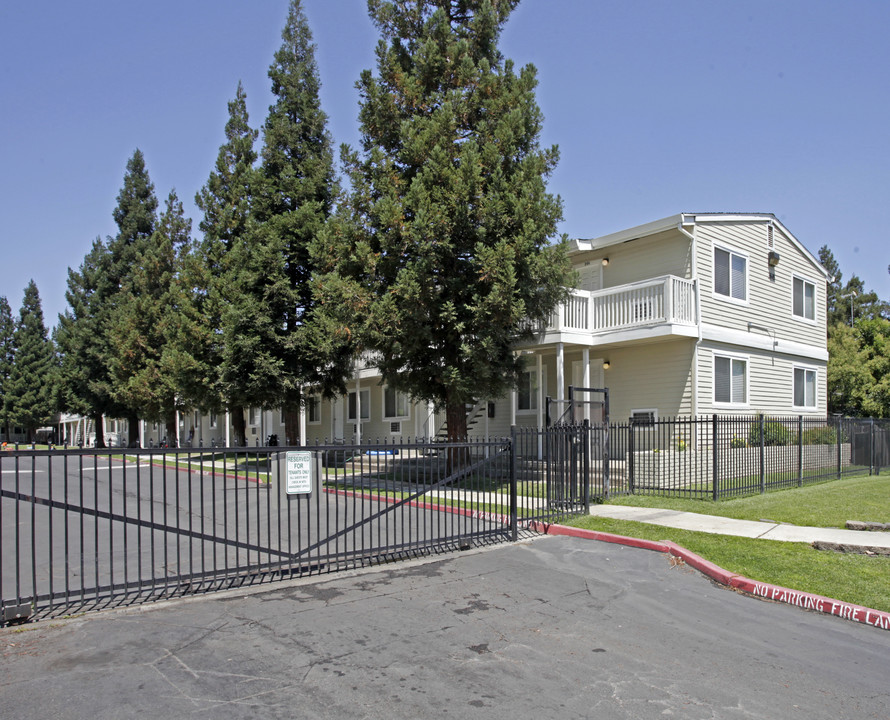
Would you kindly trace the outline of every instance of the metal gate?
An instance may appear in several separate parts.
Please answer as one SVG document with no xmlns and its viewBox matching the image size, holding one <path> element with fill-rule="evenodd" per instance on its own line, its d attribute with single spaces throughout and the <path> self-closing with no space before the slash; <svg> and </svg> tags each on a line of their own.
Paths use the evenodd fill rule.
<svg viewBox="0 0 890 720">
<path fill-rule="evenodd" d="M 518 525 L 511 443 L 510 439 L 441 445 L 433 443 L 389 443 L 356 447 L 338 445 L 303 448 L 226 448 L 174 450 L 25 450 L 0 454 L 0 623 L 179 596 L 349 568 L 516 538 Z M 291 476 L 288 460 L 307 460 L 310 464 Z"/>
<path fill-rule="evenodd" d="M 611 473 L 612 467 L 610 445 L 609 388 L 589 388 L 568 386 L 568 400 L 558 401 L 547 397 L 546 418 L 548 427 L 557 430 L 570 427 L 585 428 L 578 431 L 578 443 L 583 444 L 583 449 L 579 448 L 574 452 L 582 452 L 585 459 L 583 467 L 578 469 L 584 473 L 584 483 L 586 491 L 585 512 L 592 498 L 608 498 L 611 490 Z M 553 420 L 553 408 L 559 410 L 559 415 Z"/>
</svg>

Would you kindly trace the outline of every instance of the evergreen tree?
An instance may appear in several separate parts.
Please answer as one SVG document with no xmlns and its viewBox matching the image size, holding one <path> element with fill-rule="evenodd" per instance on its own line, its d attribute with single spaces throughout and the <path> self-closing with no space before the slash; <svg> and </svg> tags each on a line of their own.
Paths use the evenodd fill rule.
<svg viewBox="0 0 890 720">
<path fill-rule="evenodd" d="M 245 403 L 249 401 L 266 408 L 282 407 L 285 414 L 286 443 L 296 444 L 299 437 L 298 420 L 302 385 L 309 382 L 325 384 L 327 366 L 321 364 L 306 338 L 306 326 L 312 315 L 310 244 L 319 233 L 331 211 L 336 190 L 331 143 L 319 97 L 319 80 L 311 34 L 299 0 L 292 0 L 282 36 L 283 41 L 268 72 L 276 99 L 264 124 L 264 140 L 252 207 L 255 222 L 246 237 L 246 246 L 237 248 L 238 266 L 237 290 L 224 318 L 224 368 L 223 381 L 231 397 Z"/>
<path fill-rule="evenodd" d="M 107 290 L 107 284 L 101 280 L 103 269 L 106 264 L 107 247 L 98 237 L 77 271 L 69 268 L 66 295 L 68 307 L 60 317 L 54 334 L 60 357 L 60 367 L 55 404 L 57 408 L 90 417 L 96 429 L 96 447 L 106 447 L 102 431 L 104 414 L 115 417 L 124 415 L 124 410 L 111 395 L 112 385 L 107 381 L 108 337 L 101 324 L 105 313 L 105 294 L 99 292 L 100 285 Z"/>
<path fill-rule="evenodd" d="M 168 197 L 165 210 L 150 238 L 132 247 L 134 253 L 132 265 L 123 282 L 113 315 L 110 320 L 111 362 L 110 366 L 115 398 L 125 407 L 138 410 L 140 419 L 165 422 L 168 438 L 174 438 L 176 433 L 177 367 L 179 352 L 176 344 L 183 302 L 178 276 L 178 259 L 187 250 L 190 240 L 191 221 L 185 218 L 182 204 L 172 190 Z"/>
<path fill-rule="evenodd" d="M 369 0 L 370 15 L 383 36 L 377 48 L 377 77 L 365 70 L 360 77 L 362 150 L 343 155 L 351 182 L 350 201 L 316 246 L 318 261 L 328 272 L 318 278 L 317 291 L 327 314 L 343 312 L 341 332 L 358 338 L 363 347 L 375 351 L 385 384 L 445 409 L 450 440 L 466 435 L 466 404 L 483 397 L 499 397 L 516 384 L 522 367 L 513 350 L 517 340 L 529 336 L 533 322 L 545 320 L 573 283 L 564 241 L 551 245 L 561 213 L 561 200 L 547 193 L 545 181 L 558 161 L 558 150 L 539 148 L 542 117 L 535 100 L 536 72 L 530 64 L 517 72 L 498 50 L 499 33 L 519 0 L 415 0 L 409 3 Z"/>
<path fill-rule="evenodd" d="M 0 432 L 7 441 L 10 436 L 10 424 L 9 420 L 12 402 L 9 392 L 9 380 L 14 363 L 14 341 L 15 323 L 10 306 L 5 296 L 0 296 Z"/>
<path fill-rule="evenodd" d="M 102 337 L 105 365 L 104 372 L 94 380 L 94 384 L 100 385 L 103 392 L 123 406 L 128 422 L 128 445 L 135 445 L 138 441 L 139 406 L 131 403 L 136 398 L 120 385 L 130 383 L 130 377 L 122 372 L 122 368 L 136 368 L 145 365 L 145 354 L 151 350 L 141 346 L 131 346 L 129 351 L 143 354 L 142 358 L 125 358 L 120 355 L 121 344 L 115 345 L 113 333 L 124 324 L 133 308 L 130 295 L 136 283 L 132 275 L 140 271 L 139 262 L 151 254 L 150 248 L 156 222 L 157 199 L 145 165 L 143 154 L 137 149 L 127 164 L 123 186 L 118 195 L 113 217 L 119 229 L 118 234 L 107 241 L 107 251 L 104 255 L 96 292 L 100 317 L 99 327 Z"/>
<path fill-rule="evenodd" d="M 246 425 L 243 406 L 245 398 L 239 394 L 237 385 L 223 384 L 223 318 L 228 307 L 240 305 L 235 301 L 239 290 L 237 281 L 238 265 L 235 258 L 246 254 L 243 249 L 251 223 L 251 203 L 254 168 L 257 157 L 254 147 L 258 132 L 250 128 L 244 91 L 239 81 L 235 99 L 228 104 L 229 117 L 225 129 L 226 141 L 220 148 L 215 167 L 205 185 L 194 200 L 205 215 L 199 225 L 204 237 L 184 270 L 194 291 L 191 311 L 194 322 L 188 325 L 185 345 L 190 348 L 189 372 L 179 380 L 185 396 L 199 407 L 218 411 L 225 407 L 230 410 L 235 424 L 236 444 L 243 445 L 246 441 Z M 237 246 L 242 252 L 233 252 Z"/>
<path fill-rule="evenodd" d="M 37 285 L 31 280 L 25 291 L 19 319 L 13 335 L 14 363 L 10 373 L 6 394 L 11 422 L 27 428 L 29 442 L 35 442 L 37 429 L 52 419 L 52 390 L 55 367 L 54 351 L 45 326 Z"/>
<path fill-rule="evenodd" d="M 827 245 L 819 249 L 819 260 L 833 279 L 829 282 L 826 295 L 827 311 L 827 320 L 829 328 L 838 323 L 852 325 L 857 318 L 873 319 L 882 317 L 890 320 L 890 304 L 881 300 L 875 292 L 866 289 L 863 281 L 855 274 L 843 285 L 840 267 Z"/>
</svg>

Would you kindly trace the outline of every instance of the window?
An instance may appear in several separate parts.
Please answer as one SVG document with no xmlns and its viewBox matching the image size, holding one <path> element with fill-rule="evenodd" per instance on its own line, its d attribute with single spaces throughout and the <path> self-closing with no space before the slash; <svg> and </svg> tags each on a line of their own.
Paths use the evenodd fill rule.
<svg viewBox="0 0 890 720">
<path fill-rule="evenodd" d="M 793 277 L 793 316 L 813 321 L 815 320 L 815 285 L 812 283 L 797 277 Z"/>
<path fill-rule="evenodd" d="M 307 423 L 318 424 L 321 422 L 321 403 L 318 396 L 310 396 L 307 400 L 306 412 L 307 418 Z"/>
<path fill-rule="evenodd" d="M 744 302 L 747 301 L 747 257 L 719 248 L 714 249 L 714 294 L 722 295 L 732 299 Z"/>
<path fill-rule="evenodd" d="M 715 356 L 714 361 L 714 403 L 735 404 L 747 404 L 747 360 L 720 356 Z"/>
<path fill-rule="evenodd" d="M 384 418 L 399 418 L 408 417 L 408 396 L 390 387 L 386 387 L 384 391 Z"/>
<path fill-rule="evenodd" d="M 518 389 L 517 410 L 522 411 L 530 411 L 537 410 L 537 379 L 535 371 L 526 371 L 521 374 Z"/>
<path fill-rule="evenodd" d="M 217 426 L 217 416 L 216 412 L 211 411 L 210 416 L 209 422 L 211 428 L 216 428 Z"/>
<path fill-rule="evenodd" d="M 795 407 L 813 409 L 816 407 L 816 371 L 812 369 L 800 368 L 794 368 L 793 372 L 794 382 L 794 389 L 793 404 Z"/>
<path fill-rule="evenodd" d="M 370 419 L 370 390 L 366 389 L 360 391 L 359 397 L 361 409 L 361 419 L 366 420 Z M 348 394 L 348 420 L 352 421 L 356 421 L 356 393 L 353 391 Z"/>
<path fill-rule="evenodd" d="M 248 425 L 254 426 L 258 424 L 258 409 L 251 407 L 248 411 Z"/>
</svg>

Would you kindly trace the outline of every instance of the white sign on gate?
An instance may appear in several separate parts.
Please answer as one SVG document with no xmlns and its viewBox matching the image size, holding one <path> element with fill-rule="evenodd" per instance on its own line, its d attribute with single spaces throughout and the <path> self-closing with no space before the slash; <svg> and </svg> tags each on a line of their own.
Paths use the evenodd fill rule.
<svg viewBox="0 0 890 720">
<path fill-rule="evenodd" d="M 313 454 L 309 451 L 287 451 L 286 456 L 286 490 L 287 494 L 311 493 L 314 474 Z"/>
</svg>

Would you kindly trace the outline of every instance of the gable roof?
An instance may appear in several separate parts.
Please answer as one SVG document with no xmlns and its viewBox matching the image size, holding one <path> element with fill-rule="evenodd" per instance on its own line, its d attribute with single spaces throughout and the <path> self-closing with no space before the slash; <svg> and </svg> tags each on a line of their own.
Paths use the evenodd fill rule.
<svg viewBox="0 0 890 720">
<path fill-rule="evenodd" d="M 771 213 L 712 213 L 682 213 L 592 239 L 574 239 L 570 241 L 570 252 L 588 251 L 601 249 L 657 234 L 668 230 L 682 228 L 688 232 L 698 223 L 734 222 L 769 223 L 780 230 L 801 253 L 827 280 L 831 279 L 829 274 L 814 255 Z"/>
</svg>

